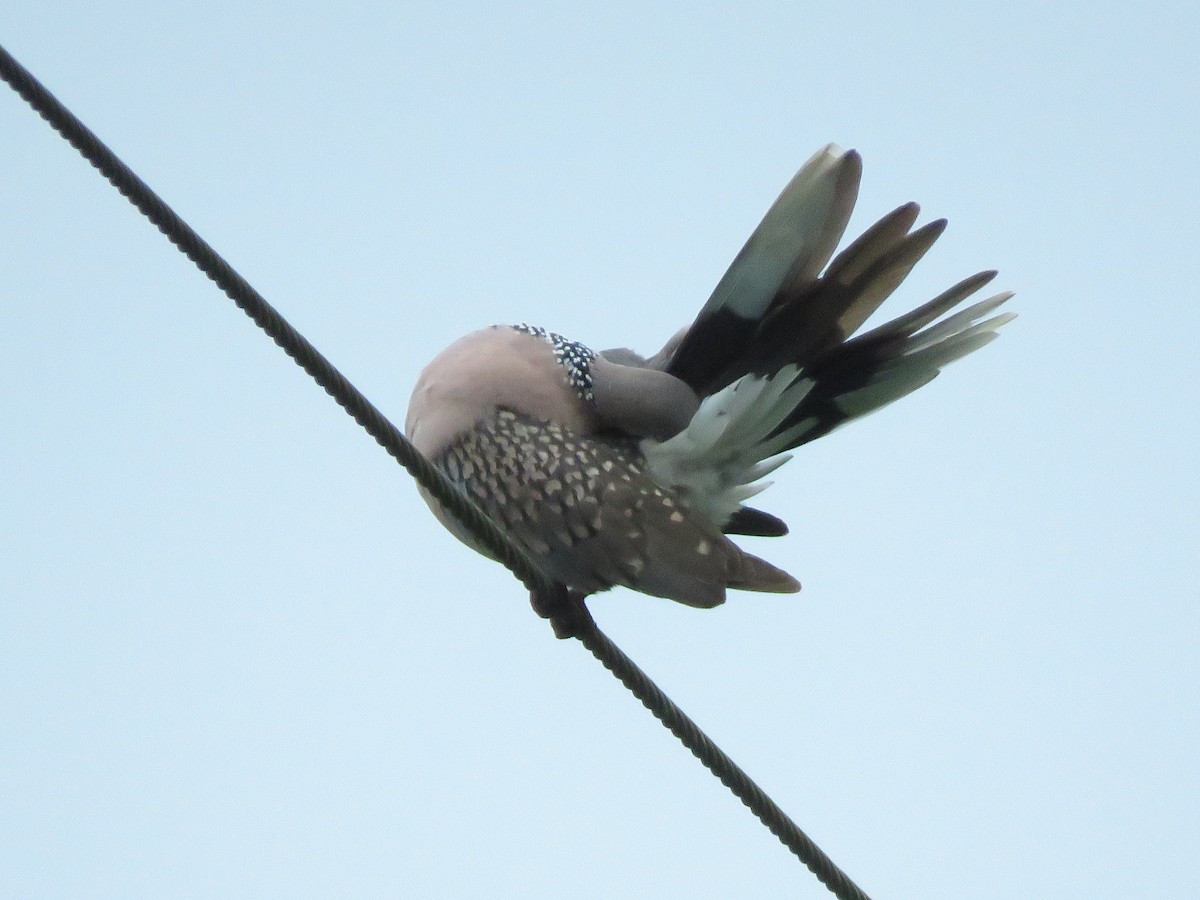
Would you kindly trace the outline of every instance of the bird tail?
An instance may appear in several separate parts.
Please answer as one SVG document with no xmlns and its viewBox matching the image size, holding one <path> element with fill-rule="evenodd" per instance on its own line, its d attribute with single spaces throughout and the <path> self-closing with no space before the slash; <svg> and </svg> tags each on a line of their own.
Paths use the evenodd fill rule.
<svg viewBox="0 0 1200 900">
<path fill-rule="evenodd" d="M 889 213 L 830 262 L 857 195 L 861 164 L 857 154 L 828 147 L 814 156 L 788 185 L 722 279 L 712 297 L 663 363 L 665 370 L 687 382 L 704 399 L 687 428 L 665 442 L 645 441 L 642 448 L 656 480 L 682 491 L 731 533 L 783 534 L 787 528 L 773 517 L 741 505 L 770 484 L 760 480 L 790 458 L 786 452 L 897 400 L 932 380 L 943 367 L 990 342 L 1014 314 L 991 314 L 1012 295 L 1004 292 L 949 314 L 996 276 L 994 270 L 974 274 L 911 312 L 864 334 L 853 336 L 903 280 L 946 227 L 943 219 L 912 230 L 920 207 L 910 202 Z"/>
</svg>

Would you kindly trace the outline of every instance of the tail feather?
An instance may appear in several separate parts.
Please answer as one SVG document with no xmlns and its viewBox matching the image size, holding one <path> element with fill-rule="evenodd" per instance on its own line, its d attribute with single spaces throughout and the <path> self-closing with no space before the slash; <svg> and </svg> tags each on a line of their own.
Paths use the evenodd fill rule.
<svg viewBox="0 0 1200 900">
<path fill-rule="evenodd" d="M 943 233 L 947 224 L 945 218 L 930 223 L 902 237 L 888 253 L 878 260 L 858 279 L 846 287 L 847 293 L 854 298 L 843 314 L 837 320 L 838 331 L 846 337 L 855 333 L 867 320 L 893 293 Z"/>
<path fill-rule="evenodd" d="M 751 536 L 772 537 L 785 536 L 789 530 L 785 522 L 773 515 L 750 507 L 742 506 L 733 513 L 723 526 L 724 533 Z"/>
<path fill-rule="evenodd" d="M 1013 314 L 992 315 L 1012 294 L 1002 293 L 951 313 L 995 277 L 995 270 L 972 275 L 910 312 L 858 336 L 854 335 L 892 294 L 947 227 L 943 218 L 914 229 L 920 210 L 916 203 L 900 205 L 834 256 L 858 192 L 862 160 L 831 145 L 812 158 L 785 189 L 716 288 L 694 323 L 647 363 L 686 381 L 703 400 L 687 428 L 666 441 L 643 440 L 641 447 L 654 480 L 681 491 L 730 533 L 779 534 L 787 527 L 770 515 L 741 504 L 769 484 L 761 479 L 790 458 L 787 452 L 887 405 L 929 383 L 948 364 L 989 343 Z"/>
<path fill-rule="evenodd" d="M 760 592 L 777 593 L 794 593 L 802 590 L 799 581 L 785 571 L 758 557 L 741 550 L 740 554 L 731 567 L 728 586 L 735 589 Z"/>
<path fill-rule="evenodd" d="M 914 202 L 907 202 L 883 217 L 852 242 L 831 263 L 826 274 L 829 280 L 844 284 L 848 284 L 858 280 L 865 270 L 886 254 L 888 250 L 909 233 L 920 212 L 920 205 Z"/>
<path fill-rule="evenodd" d="M 785 188 L 728 269 L 695 320 L 672 351 L 660 354 L 656 361 L 703 396 L 735 380 L 725 374 L 755 342 L 764 316 L 789 285 L 809 283 L 826 266 L 845 230 L 857 196 L 861 175 L 861 158 L 853 151 L 845 152 L 831 144 L 813 156 Z"/>
<path fill-rule="evenodd" d="M 933 299 L 906 314 L 879 327 L 856 337 L 853 342 L 866 343 L 890 336 L 911 336 L 962 302 L 994 279 L 997 274 L 997 270 L 985 270 L 962 280 Z M 1012 293 L 1008 294 L 1002 295 L 1007 299 Z"/>
<path fill-rule="evenodd" d="M 1012 296 L 1011 292 L 1005 292 L 993 296 L 945 319 L 932 328 L 928 328 L 913 336 L 910 342 L 909 354 L 916 353 L 943 340 L 956 334 L 960 336 L 967 334 L 970 329 L 965 326 L 977 321 L 1004 303 Z M 1004 318 L 1004 322 L 994 325 L 993 330 L 1016 316 L 1012 312 L 996 318 Z M 971 327 L 978 328 L 993 323 L 996 319 L 991 319 Z"/>
</svg>

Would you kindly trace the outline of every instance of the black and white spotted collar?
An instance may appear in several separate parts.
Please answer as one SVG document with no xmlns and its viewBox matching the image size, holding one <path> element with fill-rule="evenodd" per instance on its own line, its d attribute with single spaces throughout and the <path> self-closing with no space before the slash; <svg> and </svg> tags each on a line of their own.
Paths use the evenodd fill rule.
<svg viewBox="0 0 1200 900">
<path fill-rule="evenodd" d="M 591 362 L 597 356 L 595 352 L 580 342 L 570 340 L 557 333 L 548 331 L 543 328 L 522 323 L 511 327 L 517 331 L 541 338 L 551 346 L 558 362 L 566 371 L 569 383 L 586 402 L 590 403 L 594 402 Z"/>
</svg>

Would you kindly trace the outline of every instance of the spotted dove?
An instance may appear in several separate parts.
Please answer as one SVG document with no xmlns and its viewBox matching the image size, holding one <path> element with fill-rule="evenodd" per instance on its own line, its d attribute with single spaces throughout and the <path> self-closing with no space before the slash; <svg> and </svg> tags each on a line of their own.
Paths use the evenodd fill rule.
<svg viewBox="0 0 1200 900">
<path fill-rule="evenodd" d="M 855 337 L 855 333 L 901 282 L 944 230 L 945 219 L 913 229 L 919 207 L 908 202 L 883 218 L 834 258 L 857 196 L 862 164 L 858 154 L 829 145 L 805 164 L 771 207 L 693 322 L 648 359 L 624 349 L 599 352 L 552 332 L 526 325 L 494 326 L 464 336 L 436 357 L 421 373 L 408 410 L 405 430 L 415 445 L 519 543 L 545 574 L 583 596 L 618 585 L 697 607 L 720 605 L 729 589 L 792 593 L 801 587 L 791 575 L 733 544 L 728 534 L 779 536 L 788 531 L 781 519 L 743 504 L 769 484 L 761 479 L 789 459 L 792 450 L 913 391 L 936 377 L 941 367 L 989 343 L 1012 314 L 989 315 L 1011 295 L 1005 292 L 946 315 L 995 277 L 994 270 L 972 275 L 908 314 Z M 458 538 L 479 549 L 457 521 L 426 495 L 433 512 Z"/>
</svg>

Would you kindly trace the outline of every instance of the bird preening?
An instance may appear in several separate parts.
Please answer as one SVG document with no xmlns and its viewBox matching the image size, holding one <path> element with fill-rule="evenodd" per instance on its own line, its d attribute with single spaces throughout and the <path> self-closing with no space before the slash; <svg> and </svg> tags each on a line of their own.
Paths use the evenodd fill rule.
<svg viewBox="0 0 1200 900">
<path fill-rule="evenodd" d="M 618 585 L 697 607 L 722 604 L 728 589 L 792 593 L 801 587 L 790 574 L 738 547 L 728 535 L 782 536 L 788 532 L 782 519 L 744 504 L 770 484 L 761 479 L 791 458 L 788 452 L 923 386 L 945 366 L 990 342 L 1013 314 L 991 314 L 1012 295 L 1004 292 L 947 315 L 994 278 L 994 270 L 972 275 L 907 314 L 860 335 L 854 334 L 904 279 L 945 228 L 945 219 L 913 229 L 920 208 L 913 202 L 898 207 L 834 257 L 857 198 L 862 158 L 830 144 L 805 164 L 773 204 L 693 322 L 648 359 L 626 349 L 599 351 L 531 324 L 494 326 L 464 336 L 436 357 L 419 376 L 407 414 L 406 431 L 415 445 L 521 546 L 544 574 L 582 596 Z M 479 549 L 461 525 L 427 495 L 433 513 L 461 540 Z"/>
</svg>

